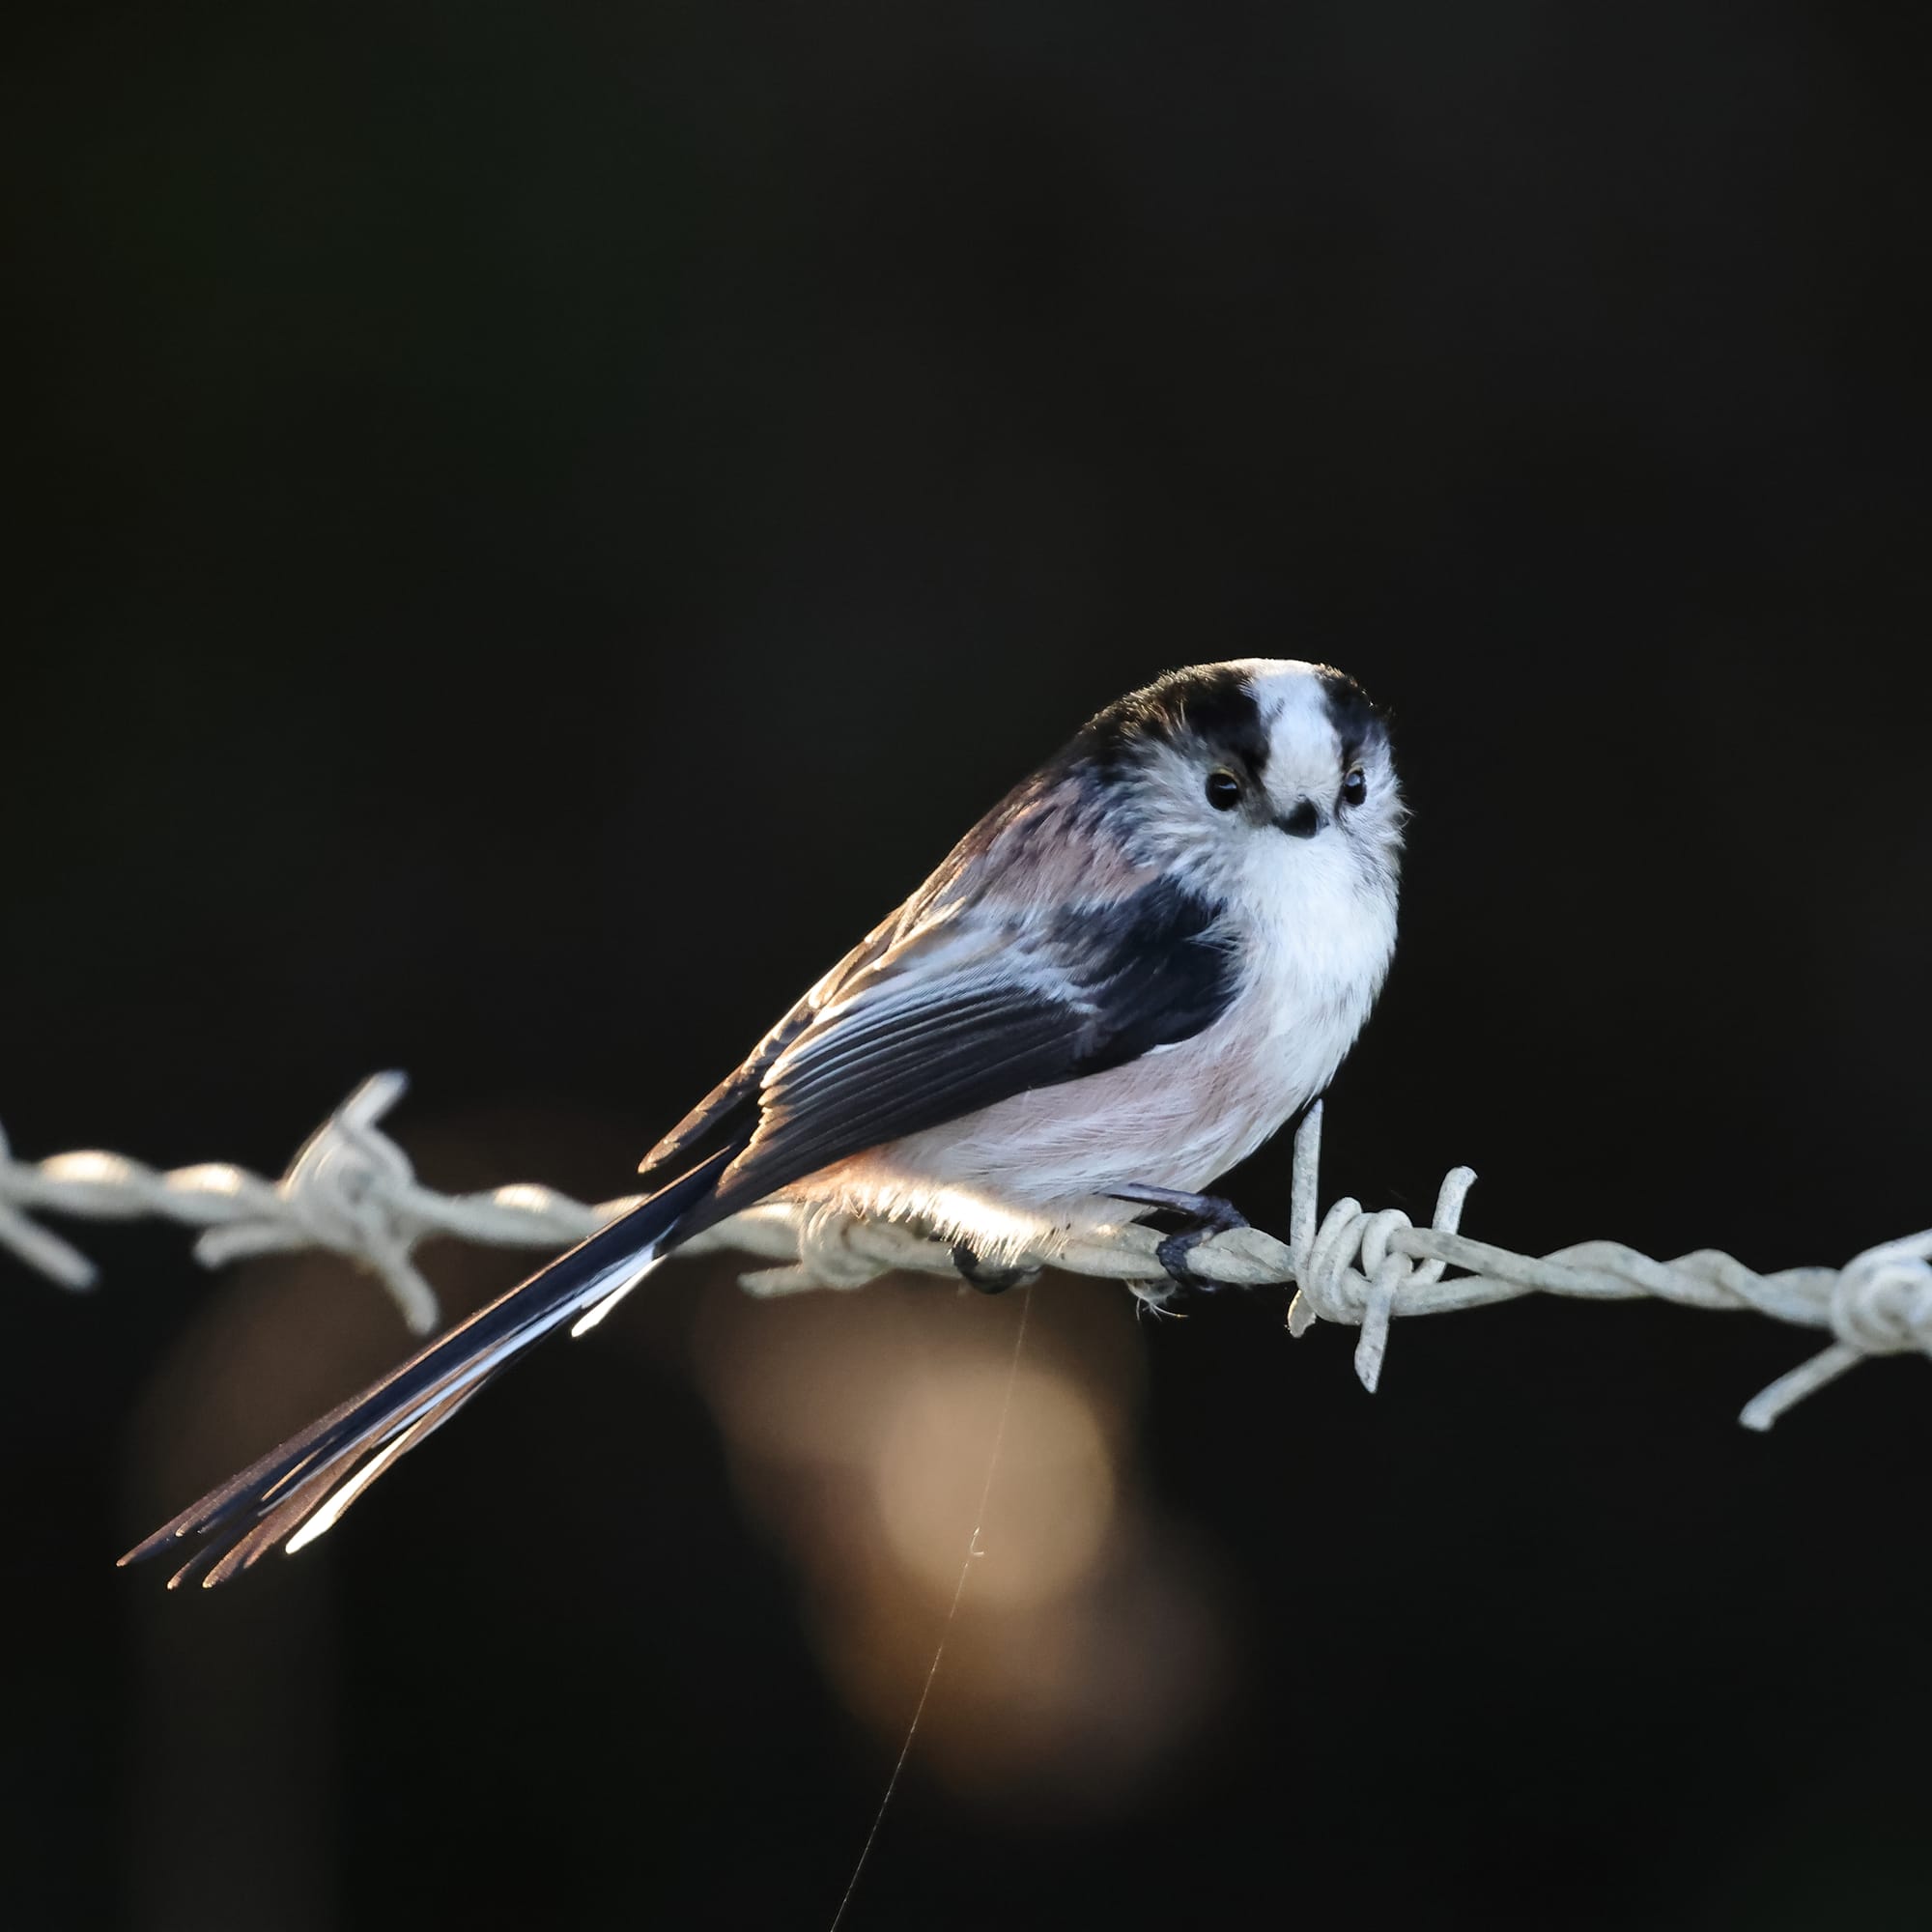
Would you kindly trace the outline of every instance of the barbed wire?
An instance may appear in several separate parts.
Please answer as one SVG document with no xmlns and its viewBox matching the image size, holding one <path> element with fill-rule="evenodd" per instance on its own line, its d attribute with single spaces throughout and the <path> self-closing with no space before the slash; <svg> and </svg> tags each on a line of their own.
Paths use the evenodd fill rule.
<svg viewBox="0 0 1932 1932">
<path fill-rule="evenodd" d="M 1393 1318 L 1449 1312 L 1540 1293 L 1598 1300 L 1654 1297 L 1706 1310 L 1747 1309 L 1833 1336 L 1830 1345 L 1748 1402 L 1739 1419 L 1757 1431 L 1864 1358 L 1915 1350 L 1932 1355 L 1932 1231 L 1867 1249 L 1840 1268 L 1801 1266 L 1762 1275 L 1716 1249 L 1660 1262 L 1613 1241 L 1588 1241 L 1532 1257 L 1463 1236 L 1459 1222 L 1474 1172 L 1459 1166 L 1445 1175 L 1430 1225 L 1418 1228 L 1402 1210 L 1369 1211 L 1348 1197 L 1319 1210 L 1321 1103 L 1310 1108 L 1295 1137 L 1288 1241 L 1248 1227 L 1211 1235 L 1189 1251 L 1192 1271 L 1229 1289 L 1294 1284 L 1287 1327 L 1297 1337 L 1319 1320 L 1360 1328 L 1353 1366 L 1367 1390 L 1378 1387 Z M 354 1259 L 382 1279 L 412 1333 L 429 1334 L 440 1318 L 436 1294 L 412 1260 L 415 1248 L 437 1236 L 509 1247 L 558 1247 L 583 1238 L 639 1203 L 639 1195 L 586 1205 L 541 1183 L 514 1183 L 484 1192 L 446 1196 L 419 1183 L 408 1156 L 379 1124 L 408 1090 L 405 1076 L 392 1070 L 364 1080 L 303 1145 L 281 1179 L 271 1181 L 223 1162 L 158 1171 L 121 1155 L 90 1151 L 18 1161 L 0 1129 L 0 1246 L 70 1291 L 93 1287 L 97 1270 L 82 1253 L 31 1218 L 36 1213 L 101 1219 L 163 1218 L 202 1229 L 193 1253 L 208 1267 L 270 1253 L 323 1249 Z M 737 1251 L 780 1264 L 740 1277 L 754 1294 L 860 1287 L 896 1269 L 957 1276 L 951 1246 L 906 1226 L 853 1218 L 824 1207 L 774 1202 L 746 1210 L 681 1246 L 679 1255 Z M 1155 1310 L 1171 1298 L 1154 1230 L 1126 1223 L 1022 1262 L 1122 1282 Z"/>
</svg>

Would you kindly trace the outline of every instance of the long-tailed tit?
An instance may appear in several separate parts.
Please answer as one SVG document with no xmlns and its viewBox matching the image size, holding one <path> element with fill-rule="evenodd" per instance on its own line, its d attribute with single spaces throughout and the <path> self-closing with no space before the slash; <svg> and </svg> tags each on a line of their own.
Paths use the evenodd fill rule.
<svg viewBox="0 0 1932 1932">
<path fill-rule="evenodd" d="M 1367 1017 L 1393 953 L 1403 809 L 1382 720 L 1351 679 L 1325 666 L 1252 659 L 1172 673 L 1110 705 L 980 820 L 923 885 L 808 992 L 733 1072 L 649 1153 L 650 1198 L 180 1514 L 122 1561 L 206 1539 L 174 1582 L 198 1572 L 210 1585 L 241 1573 L 279 1543 L 293 1549 L 324 1532 L 373 1480 L 554 1329 L 594 1322 L 680 1241 L 775 1195 L 908 1223 L 952 1243 L 963 1274 L 990 1289 L 1051 1258 L 1065 1239 L 1166 1208 L 1182 1221 L 1161 1246 L 1161 1264 L 1182 1281 L 1191 1241 L 1240 1217 L 1203 1191 L 1325 1087 Z"/>
</svg>

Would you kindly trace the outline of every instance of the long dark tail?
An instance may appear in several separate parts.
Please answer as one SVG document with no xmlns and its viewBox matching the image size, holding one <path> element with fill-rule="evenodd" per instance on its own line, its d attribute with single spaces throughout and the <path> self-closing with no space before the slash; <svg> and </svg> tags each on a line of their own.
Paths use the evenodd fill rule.
<svg viewBox="0 0 1932 1932">
<path fill-rule="evenodd" d="M 324 1532 L 380 1474 L 437 1429 L 523 1353 L 561 1325 L 590 1314 L 639 1277 L 652 1262 L 717 1215 L 703 1212 L 717 1179 L 738 1150 L 727 1147 L 426 1347 L 367 1390 L 331 1411 L 201 1498 L 120 1559 L 122 1566 L 182 1548 L 184 1538 L 202 1537 L 201 1547 L 170 1580 L 170 1589 L 196 1574 L 206 1588 L 240 1575 L 279 1544 L 293 1549 Z"/>
</svg>

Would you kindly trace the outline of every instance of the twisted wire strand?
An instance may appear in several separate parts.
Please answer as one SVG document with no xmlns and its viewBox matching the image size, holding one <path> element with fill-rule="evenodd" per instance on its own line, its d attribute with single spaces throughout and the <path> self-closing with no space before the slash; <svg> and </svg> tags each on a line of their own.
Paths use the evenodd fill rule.
<svg viewBox="0 0 1932 1932">
<path fill-rule="evenodd" d="M 1250 1227 L 1211 1235 L 1190 1250 L 1189 1266 L 1204 1279 L 1234 1289 L 1293 1284 L 1287 1327 L 1297 1337 L 1320 1320 L 1359 1328 L 1354 1369 L 1366 1389 L 1378 1387 L 1395 1317 L 1449 1312 L 1540 1293 L 1601 1300 L 1650 1296 L 1703 1309 L 1745 1309 L 1832 1335 L 1831 1344 L 1748 1402 L 1739 1420 L 1757 1431 L 1863 1359 L 1914 1350 L 1932 1355 L 1932 1231 L 1866 1249 L 1840 1268 L 1801 1266 L 1762 1275 L 1716 1249 L 1660 1262 L 1616 1242 L 1595 1240 L 1530 1257 L 1463 1236 L 1459 1223 L 1474 1172 L 1459 1166 L 1445 1175 L 1430 1225 L 1418 1228 L 1401 1209 L 1367 1210 L 1351 1198 L 1319 1209 L 1321 1104 L 1311 1106 L 1295 1137 L 1288 1242 Z M 262 1254 L 322 1248 L 355 1260 L 382 1279 L 412 1333 L 428 1334 L 440 1319 L 435 1293 L 412 1261 L 415 1248 L 438 1236 L 500 1246 L 554 1248 L 582 1239 L 638 1204 L 638 1195 L 586 1205 L 540 1183 L 513 1183 L 481 1193 L 444 1195 L 418 1183 L 407 1155 L 380 1125 L 407 1090 L 406 1076 L 391 1070 L 363 1081 L 298 1151 L 284 1176 L 271 1181 L 223 1162 L 160 1172 L 117 1154 L 89 1151 L 20 1161 L 0 1130 L 0 1246 L 70 1291 L 92 1288 L 97 1272 L 83 1254 L 31 1218 L 36 1213 L 99 1219 L 163 1218 L 201 1229 L 193 1252 L 209 1267 Z M 687 1243 L 678 1253 L 741 1252 L 777 1264 L 740 1277 L 754 1294 L 862 1286 L 894 1269 L 955 1276 L 951 1246 L 905 1226 L 852 1218 L 823 1207 L 773 1202 L 744 1211 Z M 1028 1260 L 1122 1283 L 1155 1309 L 1169 1293 L 1153 1230 L 1127 1222 Z"/>
</svg>

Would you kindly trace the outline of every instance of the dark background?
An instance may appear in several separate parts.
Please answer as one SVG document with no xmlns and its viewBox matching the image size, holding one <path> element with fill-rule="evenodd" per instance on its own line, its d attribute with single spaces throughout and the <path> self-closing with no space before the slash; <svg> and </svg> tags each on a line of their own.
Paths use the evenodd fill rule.
<svg viewBox="0 0 1932 1932">
<path fill-rule="evenodd" d="M 985 805 L 1103 700 L 1173 664 L 1256 653 L 1333 659 L 1393 708 L 1414 816 L 1398 969 L 1330 1107 L 1326 1189 L 1425 1211 L 1446 1164 L 1479 1169 L 1467 1229 L 1529 1251 L 1602 1235 L 1663 1255 L 1711 1244 L 1763 1267 L 1830 1262 L 1925 1225 L 1927 568 L 1924 22 L 1891 7 L 1477 4 L 782 6 L 74 7 L 14 25 L 0 98 L 14 484 L 0 707 L 0 1117 L 23 1157 L 87 1146 L 270 1173 L 360 1075 L 395 1064 L 416 1083 L 397 1134 L 441 1185 L 542 1178 L 594 1198 Z M 1817 1341 L 1749 1316 L 1533 1303 L 1400 1326 L 1373 1402 L 1332 1329 L 1291 1347 L 1271 1296 L 1136 1328 L 1124 1293 L 1095 1291 L 1146 1377 L 1126 1454 L 1174 1542 L 1208 1572 L 1223 1680 L 1193 1731 L 1121 1791 L 1008 1803 L 911 1766 L 847 1923 L 854 1927 L 1271 1924 L 1891 1928 L 1931 1924 L 1926 1365 L 1869 1365 L 1755 1438 L 1735 1411 Z M 62 1224 L 104 1267 L 99 1293 L 75 1298 L 0 1256 L 8 1596 L 0 1910 L 17 1926 L 827 1925 L 898 1743 L 834 1694 L 789 1548 L 744 1501 L 685 1346 L 730 1270 L 669 1270 L 592 1345 L 549 1350 L 299 1561 L 185 1600 L 109 1559 L 167 1510 L 402 1352 L 381 1292 L 327 1260 L 203 1274 L 179 1229 Z M 456 1308 L 513 1281 L 519 1257 L 443 1247 L 427 1264 Z M 1003 1338 L 1015 1303 L 892 1283 L 871 1291 Z M 1230 1183 L 1259 1220 L 1286 1216 L 1285 1147 Z"/>
</svg>

